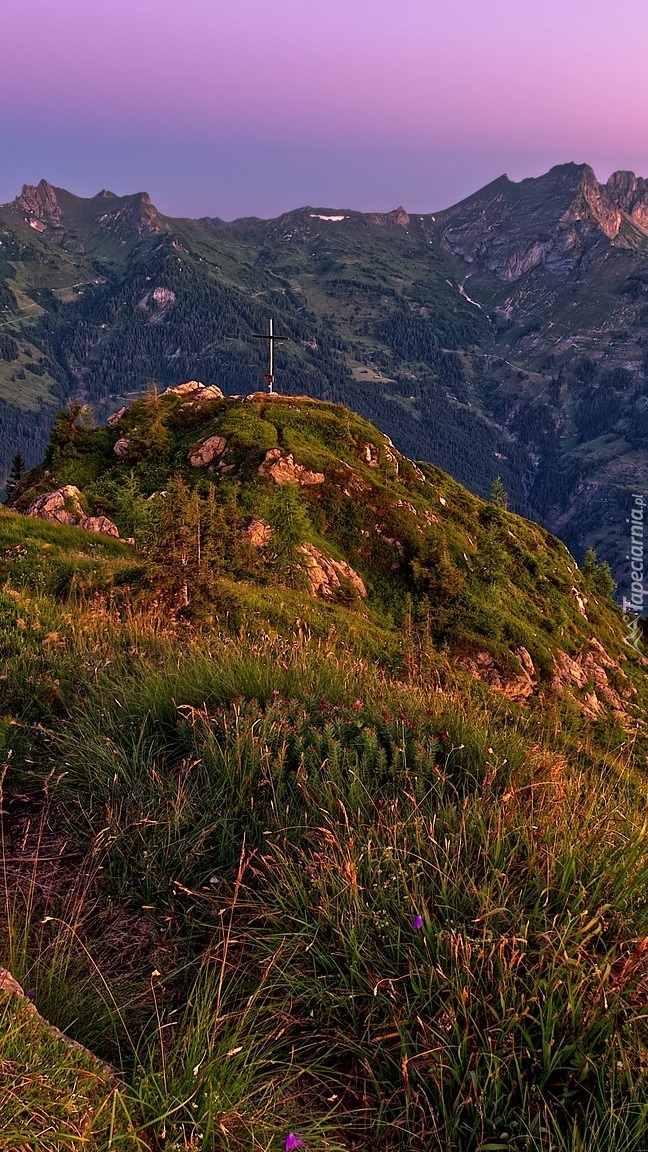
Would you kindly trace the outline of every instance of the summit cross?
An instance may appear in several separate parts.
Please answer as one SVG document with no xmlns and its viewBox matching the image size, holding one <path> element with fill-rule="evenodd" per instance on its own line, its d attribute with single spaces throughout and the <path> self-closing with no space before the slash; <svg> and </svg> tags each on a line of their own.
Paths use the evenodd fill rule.
<svg viewBox="0 0 648 1152">
<path fill-rule="evenodd" d="M 268 347 L 268 369 L 264 379 L 268 386 L 268 393 L 273 394 L 274 376 L 274 344 L 289 339 L 288 337 L 275 335 L 273 327 L 273 319 L 269 317 L 268 324 L 268 329 L 267 333 L 261 334 L 253 334 L 253 338 L 267 341 Z"/>
</svg>

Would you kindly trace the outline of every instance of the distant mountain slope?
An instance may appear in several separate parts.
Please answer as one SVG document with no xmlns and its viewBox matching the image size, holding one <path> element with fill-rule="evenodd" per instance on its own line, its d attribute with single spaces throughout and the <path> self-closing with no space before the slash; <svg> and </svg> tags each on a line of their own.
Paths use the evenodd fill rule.
<svg viewBox="0 0 648 1152">
<path fill-rule="evenodd" d="M 165 387 L 196 376 L 232 393 L 255 390 L 263 375 L 263 349 L 250 335 L 263 329 L 270 313 L 290 342 L 282 347 L 277 370 L 282 391 L 348 403 L 385 428 L 403 452 L 435 462 L 483 496 L 499 473 L 515 506 L 560 532 L 577 553 L 593 543 L 624 579 L 624 530 L 630 491 L 648 482 L 648 352 L 648 194 L 645 181 L 619 171 L 601 186 L 587 165 L 568 164 L 516 185 L 504 176 L 459 204 L 436 215 L 366 214 L 323 207 L 298 209 L 271 221 L 176 220 L 161 216 L 144 193 L 123 197 L 107 192 L 86 200 L 42 182 L 0 209 L 0 420 L 4 474 L 16 450 L 34 462 L 42 455 L 55 407 L 76 395 L 103 416 L 154 381 Z"/>
</svg>

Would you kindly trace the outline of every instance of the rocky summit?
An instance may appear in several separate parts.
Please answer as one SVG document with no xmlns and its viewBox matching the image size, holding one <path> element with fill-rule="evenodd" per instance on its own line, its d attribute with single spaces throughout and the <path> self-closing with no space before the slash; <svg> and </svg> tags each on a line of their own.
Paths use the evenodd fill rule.
<svg viewBox="0 0 648 1152">
<path fill-rule="evenodd" d="M 82 408 L 60 413 L 45 462 L 24 477 L 12 496 L 11 507 L 33 517 L 127 540 L 162 562 L 160 592 L 185 609 L 203 600 L 211 582 L 228 574 L 262 584 L 287 584 L 321 600 L 399 618 L 407 609 L 427 618 L 430 634 L 456 655 L 459 667 L 520 703 L 547 692 L 566 692 L 586 715 L 595 716 L 610 710 L 632 728 L 636 691 L 626 673 L 622 630 L 594 569 L 584 577 L 562 543 L 541 528 L 508 512 L 501 504 L 479 500 L 438 469 L 403 457 L 387 436 L 344 407 L 310 399 L 262 394 L 226 398 L 218 388 L 193 380 L 123 407 L 103 428 L 90 425 Z M 602 627 L 616 657 L 609 664 L 598 639 Z M 561 626 L 555 624 L 559 599 Z"/>
</svg>

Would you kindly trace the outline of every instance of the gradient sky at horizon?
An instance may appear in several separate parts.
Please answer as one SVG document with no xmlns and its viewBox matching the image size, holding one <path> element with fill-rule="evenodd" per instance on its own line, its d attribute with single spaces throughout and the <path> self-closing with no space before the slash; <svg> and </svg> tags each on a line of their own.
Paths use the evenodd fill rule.
<svg viewBox="0 0 648 1152">
<path fill-rule="evenodd" d="M 146 189 L 162 212 L 190 216 L 270 216 L 304 204 L 382 211 L 402 204 L 412 211 L 432 211 L 449 205 L 506 171 L 513 180 L 539 174 L 558 162 L 589 162 L 601 180 L 620 167 L 648 176 L 648 4 L 640 0 L 580 0 L 453 0 L 272 0 L 116 0 L 101 6 L 82 0 L 6 0 L 3 5 L 0 144 L 0 203 L 14 198 L 23 183 L 45 178 L 78 194 L 91 196 L 105 186 L 121 194 Z"/>
</svg>

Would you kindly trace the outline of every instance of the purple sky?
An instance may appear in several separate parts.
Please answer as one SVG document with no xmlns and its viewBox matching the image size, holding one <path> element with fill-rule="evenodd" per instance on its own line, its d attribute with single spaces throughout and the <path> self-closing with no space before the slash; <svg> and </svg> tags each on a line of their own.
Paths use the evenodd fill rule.
<svg viewBox="0 0 648 1152">
<path fill-rule="evenodd" d="M 37 182 L 42 176 L 83 196 L 107 187 L 119 193 L 147 190 L 160 209 L 177 215 L 268 216 L 305 204 L 384 211 L 402 203 L 412 211 L 431 211 L 449 205 L 505 171 L 514 179 L 540 174 L 555 163 L 589 161 L 603 180 L 616 168 L 630 168 L 648 177 L 648 5 L 645 0 L 403 0 L 121 0 L 3 0 L 0 84 L 0 203 L 14 198 L 23 182 Z"/>
</svg>

